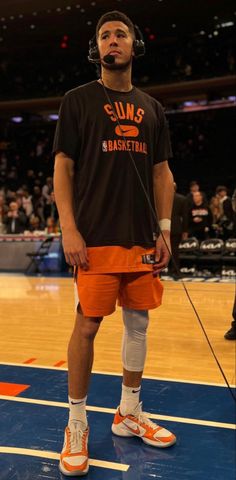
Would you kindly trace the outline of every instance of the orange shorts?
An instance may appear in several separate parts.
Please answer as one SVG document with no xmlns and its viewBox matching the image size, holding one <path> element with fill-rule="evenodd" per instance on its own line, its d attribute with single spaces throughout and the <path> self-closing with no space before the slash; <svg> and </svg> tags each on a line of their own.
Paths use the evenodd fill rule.
<svg viewBox="0 0 236 480">
<path fill-rule="evenodd" d="M 84 274 L 79 272 L 76 279 L 77 288 L 79 300 L 82 311 L 85 316 L 96 317 L 106 316 L 112 314 L 115 310 L 117 300 L 119 305 L 130 309 L 141 310 L 147 310 L 156 308 L 161 304 L 163 288 L 159 278 L 153 276 L 152 272 L 133 272 L 105 274 Z"/>
</svg>

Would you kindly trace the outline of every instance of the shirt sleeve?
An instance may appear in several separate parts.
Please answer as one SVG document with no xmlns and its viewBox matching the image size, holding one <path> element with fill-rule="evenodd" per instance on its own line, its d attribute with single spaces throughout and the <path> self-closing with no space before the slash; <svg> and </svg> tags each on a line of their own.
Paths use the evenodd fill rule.
<svg viewBox="0 0 236 480">
<path fill-rule="evenodd" d="M 172 149 L 171 145 L 169 127 L 168 122 L 165 116 L 162 106 L 158 103 L 157 104 L 157 114 L 159 126 L 157 134 L 157 143 L 156 156 L 154 160 L 154 163 L 159 163 L 169 159 L 169 158 L 173 157 Z"/>
<path fill-rule="evenodd" d="M 65 153 L 69 157 L 74 160 L 78 159 L 79 147 L 79 136 L 78 119 L 78 115 L 76 111 L 77 104 L 74 94 L 73 96 L 69 91 L 64 97 L 61 104 L 59 112 L 59 117 L 57 123 L 54 139 L 53 146 L 53 154 L 61 152 Z"/>
</svg>

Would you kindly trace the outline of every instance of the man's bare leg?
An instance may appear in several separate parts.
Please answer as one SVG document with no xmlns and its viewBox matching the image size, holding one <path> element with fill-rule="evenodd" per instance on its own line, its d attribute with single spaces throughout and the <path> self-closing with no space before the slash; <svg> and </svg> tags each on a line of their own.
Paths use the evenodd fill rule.
<svg viewBox="0 0 236 480">
<path fill-rule="evenodd" d="M 85 419 L 85 406 L 93 362 L 94 352 L 94 340 L 102 319 L 102 317 L 84 317 L 81 310 L 78 306 L 75 324 L 68 347 L 68 379 L 69 389 L 70 411 L 70 418 L 79 418 L 82 410 L 83 410 L 83 422 Z M 74 403 L 73 399 L 78 401 Z M 80 406 L 78 400 L 80 400 Z"/>
<path fill-rule="evenodd" d="M 127 387 L 131 387 L 136 388 L 140 387 L 142 378 L 143 371 L 139 372 L 134 372 L 129 371 L 124 368 L 123 369 L 123 384 Z"/>
<path fill-rule="evenodd" d="M 94 339 L 99 328 L 102 317 L 84 317 L 79 305 L 77 311 L 75 324 L 68 347 L 68 360 L 69 402 L 69 420 L 68 425 L 65 430 L 64 443 L 60 458 L 59 469 L 65 475 L 86 475 L 89 469 L 88 454 L 88 440 L 89 432 L 86 413 L 86 406 L 87 394 L 93 361 L 93 349 Z"/>
</svg>

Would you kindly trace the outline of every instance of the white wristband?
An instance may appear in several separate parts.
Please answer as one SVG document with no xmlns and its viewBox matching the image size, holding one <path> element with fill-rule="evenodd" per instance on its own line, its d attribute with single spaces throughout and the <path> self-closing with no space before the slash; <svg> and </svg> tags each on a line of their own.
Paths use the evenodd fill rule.
<svg viewBox="0 0 236 480">
<path fill-rule="evenodd" d="M 171 229 L 171 220 L 166 218 L 159 220 L 159 226 L 162 232 L 163 230 L 170 231 Z"/>
</svg>

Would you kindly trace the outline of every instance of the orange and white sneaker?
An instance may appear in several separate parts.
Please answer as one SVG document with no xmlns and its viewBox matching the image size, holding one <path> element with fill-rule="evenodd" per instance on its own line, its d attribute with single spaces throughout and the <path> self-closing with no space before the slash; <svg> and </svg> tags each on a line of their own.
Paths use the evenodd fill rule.
<svg viewBox="0 0 236 480">
<path fill-rule="evenodd" d="M 152 446 L 162 448 L 168 447 L 172 445 L 176 442 L 176 438 L 174 434 L 162 427 L 153 422 L 148 418 L 148 414 L 142 411 L 142 403 L 140 403 L 132 414 L 122 416 L 118 407 L 112 426 L 112 432 L 116 435 L 124 437 L 128 437 L 135 436 L 140 437 L 143 441 L 145 443 Z"/>
<path fill-rule="evenodd" d="M 61 472 L 65 475 L 70 476 L 79 476 L 86 475 L 89 469 L 88 452 L 88 439 L 89 429 L 81 430 L 81 423 L 77 421 L 71 421 L 65 430 L 64 445 L 60 457 L 60 461 L 59 468 Z"/>
</svg>

